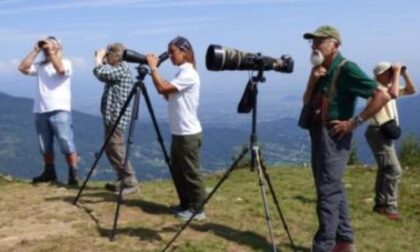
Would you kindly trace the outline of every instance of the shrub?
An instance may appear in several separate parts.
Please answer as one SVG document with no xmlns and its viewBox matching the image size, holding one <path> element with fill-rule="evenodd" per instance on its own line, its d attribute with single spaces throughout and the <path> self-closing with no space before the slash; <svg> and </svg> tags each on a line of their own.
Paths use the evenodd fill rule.
<svg viewBox="0 0 420 252">
<path fill-rule="evenodd" d="M 400 148 L 399 153 L 399 158 L 401 163 L 403 167 L 407 167 L 411 168 L 420 166 L 420 139 L 419 139 L 412 135 L 408 135 L 408 136 L 402 139 Z"/>
</svg>

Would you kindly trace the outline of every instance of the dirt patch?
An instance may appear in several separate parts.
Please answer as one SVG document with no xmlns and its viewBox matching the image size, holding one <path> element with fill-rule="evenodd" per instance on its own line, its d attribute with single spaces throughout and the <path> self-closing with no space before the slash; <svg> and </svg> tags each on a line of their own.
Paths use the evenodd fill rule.
<svg viewBox="0 0 420 252">
<path fill-rule="evenodd" d="M 36 186 L 22 184 L 8 184 L 6 188 L 0 193 L 3 207 L 0 208 L 0 251 L 8 251 L 17 249 L 21 246 L 26 246 L 56 237 L 65 236 L 72 236 L 76 235 L 75 225 L 80 221 L 76 219 L 81 216 L 78 209 L 64 200 L 74 193 L 66 188 L 56 188 L 56 190 L 52 190 L 51 186 L 46 185 Z"/>
</svg>

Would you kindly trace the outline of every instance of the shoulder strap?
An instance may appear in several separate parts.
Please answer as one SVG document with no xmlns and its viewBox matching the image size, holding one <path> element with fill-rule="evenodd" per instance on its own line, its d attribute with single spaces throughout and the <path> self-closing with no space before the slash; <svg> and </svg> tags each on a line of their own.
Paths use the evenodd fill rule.
<svg viewBox="0 0 420 252">
<path fill-rule="evenodd" d="M 343 59 L 338 66 L 337 69 L 334 74 L 332 80 L 331 84 L 328 91 L 328 95 L 329 99 L 332 99 L 336 91 L 336 83 L 338 79 L 338 77 L 341 71 L 342 66 L 348 61 L 345 59 Z"/>
<path fill-rule="evenodd" d="M 399 117 L 397 107 L 397 99 L 395 99 L 393 106 L 394 113 L 395 119 L 397 123 L 398 126 L 399 124 Z"/>
<path fill-rule="evenodd" d="M 390 106 L 392 109 L 394 117 L 391 117 L 391 112 L 389 110 L 388 105 L 387 107 L 388 103 L 385 107 L 385 109 L 390 119 L 392 119 L 396 120 L 398 126 L 399 124 L 399 120 L 396 108 L 396 100 L 394 100 L 390 105 Z"/>
<path fill-rule="evenodd" d="M 399 120 L 398 115 L 396 109 L 396 104 L 392 103 L 390 104 L 388 103 L 383 106 L 385 107 L 383 107 L 387 114 L 390 120 L 395 119 L 397 123 L 398 126 L 399 124 Z M 376 123 L 379 127 L 380 125 L 378 119 L 376 117 L 376 113 L 372 118 Z M 393 107 L 392 108 L 393 114 L 394 112 L 394 117 L 391 116 L 391 112 L 389 110 L 389 106 Z"/>
</svg>

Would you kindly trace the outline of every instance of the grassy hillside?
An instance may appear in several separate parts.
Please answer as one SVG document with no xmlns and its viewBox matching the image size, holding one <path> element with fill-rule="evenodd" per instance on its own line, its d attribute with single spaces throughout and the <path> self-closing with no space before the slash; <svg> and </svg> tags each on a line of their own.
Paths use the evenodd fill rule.
<svg viewBox="0 0 420 252">
<path fill-rule="evenodd" d="M 107 237 L 112 226 L 116 197 L 102 189 L 104 183 L 92 182 L 84 192 L 78 207 L 71 204 L 77 191 L 64 186 L 44 185 L 34 186 L 25 181 L 8 182 L 0 178 L 0 251 L 160 251 L 182 224 L 170 214 L 167 206 L 176 203 L 173 186 L 170 181 L 160 181 L 143 183 L 140 195 L 128 196 L 122 206 L 115 242 L 110 242 Z M 195 222 L 187 228 L 177 240 L 174 247 L 179 251 L 270 251 L 269 237 L 256 175 L 245 168 L 234 172 L 214 196 L 207 206 L 206 211 L 208 218 L 202 222 Z M 356 240 L 358 251 L 417 251 L 420 246 L 420 169 L 405 170 L 401 187 L 400 209 L 404 220 L 396 222 L 391 221 L 371 211 L 375 170 L 355 167 L 346 170 L 345 183 L 348 191 L 353 225 L 356 231 Z M 281 206 L 295 244 L 300 251 L 310 251 L 311 239 L 317 227 L 314 187 L 310 169 L 286 167 L 282 169 L 269 169 Z M 292 251 L 285 232 L 269 195 L 269 197 L 276 238 L 279 251 Z M 223 175 L 217 174 L 205 179 L 209 191 Z"/>
</svg>

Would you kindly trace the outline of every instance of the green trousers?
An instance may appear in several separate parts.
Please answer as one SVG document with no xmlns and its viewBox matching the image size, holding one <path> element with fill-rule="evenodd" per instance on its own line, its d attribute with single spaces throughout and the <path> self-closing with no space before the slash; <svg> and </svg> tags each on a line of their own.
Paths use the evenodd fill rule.
<svg viewBox="0 0 420 252">
<path fill-rule="evenodd" d="M 199 170 L 200 166 L 200 149 L 202 141 L 202 133 L 191 135 L 185 135 L 181 136 L 177 135 L 172 135 L 171 154 L 171 173 L 179 199 L 181 207 L 185 209 L 202 210 L 201 206 L 205 198 L 205 194 L 204 183 L 201 174 Z"/>
</svg>

